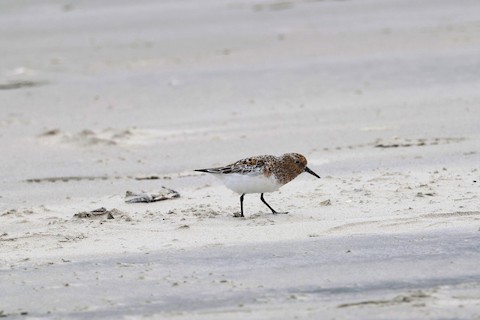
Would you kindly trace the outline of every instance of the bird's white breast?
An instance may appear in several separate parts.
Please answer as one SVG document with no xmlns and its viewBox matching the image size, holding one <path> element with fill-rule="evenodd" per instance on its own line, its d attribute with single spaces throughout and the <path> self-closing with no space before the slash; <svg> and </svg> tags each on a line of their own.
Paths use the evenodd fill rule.
<svg viewBox="0 0 480 320">
<path fill-rule="evenodd" d="M 282 185 L 277 182 L 277 181 L 272 174 L 270 177 L 266 177 L 262 174 L 250 175 L 232 173 L 228 174 L 215 174 L 215 176 L 221 180 L 228 188 L 240 194 L 249 193 L 261 193 L 272 192 L 278 190 Z"/>
</svg>

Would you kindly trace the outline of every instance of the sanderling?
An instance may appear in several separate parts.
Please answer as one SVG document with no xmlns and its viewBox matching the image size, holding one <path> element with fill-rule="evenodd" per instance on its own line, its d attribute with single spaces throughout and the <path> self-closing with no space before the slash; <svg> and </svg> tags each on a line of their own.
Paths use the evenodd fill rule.
<svg viewBox="0 0 480 320">
<path fill-rule="evenodd" d="M 264 193 L 276 191 L 281 187 L 295 178 L 303 172 L 307 172 L 318 178 L 320 178 L 317 174 L 307 167 L 307 160 L 303 155 L 296 153 L 288 153 L 278 157 L 270 155 L 257 156 L 243 159 L 227 166 L 194 170 L 196 171 L 210 173 L 221 179 L 228 188 L 241 195 L 240 200 L 241 212 L 240 217 L 244 217 L 243 210 L 243 203 L 244 195 L 250 193 L 261 193 L 260 200 L 275 214 L 279 213 L 270 206 L 265 200 L 263 196 Z"/>
</svg>

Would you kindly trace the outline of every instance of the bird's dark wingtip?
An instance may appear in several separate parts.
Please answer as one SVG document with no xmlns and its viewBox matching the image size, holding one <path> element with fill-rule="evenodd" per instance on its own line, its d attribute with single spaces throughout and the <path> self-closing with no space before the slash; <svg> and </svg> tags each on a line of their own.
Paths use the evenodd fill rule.
<svg viewBox="0 0 480 320">
<path fill-rule="evenodd" d="M 208 170 L 206 169 L 195 169 L 194 171 L 200 172 L 204 172 L 208 173 Z"/>
</svg>

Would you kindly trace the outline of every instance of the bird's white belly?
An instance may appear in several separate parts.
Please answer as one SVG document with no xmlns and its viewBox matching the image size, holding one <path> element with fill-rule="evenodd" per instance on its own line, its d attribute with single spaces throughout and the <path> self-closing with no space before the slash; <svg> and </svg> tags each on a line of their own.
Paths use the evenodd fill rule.
<svg viewBox="0 0 480 320">
<path fill-rule="evenodd" d="M 230 174 L 226 174 L 214 175 L 217 177 L 230 189 L 240 194 L 249 193 L 261 193 L 272 192 L 278 190 L 281 186 L 273 176 L 267 177 L 261 174 L 255 175 L 248 175 L 232 173 Z"/>
</svg>

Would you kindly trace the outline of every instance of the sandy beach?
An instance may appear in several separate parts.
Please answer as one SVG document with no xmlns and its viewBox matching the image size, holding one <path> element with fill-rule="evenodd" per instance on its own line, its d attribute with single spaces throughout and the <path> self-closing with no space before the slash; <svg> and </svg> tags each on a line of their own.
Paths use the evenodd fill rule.
<svg viewBox="0 0 480 320">
<path fill-rule="evenodd" d="M 318 1 L 125 1 L 13 0 L 0 2 L 0 292 L 0 316 L 9 319 L 480 319 L 480 2 L 472 0 Z M 245 157 L 266 154 L 279 155 L 289 152 L 302 153 L 321 180 L 304 173 L 277 192 L 264 195 L 271 205 L 288 215 L 272 215 L 256 194 L 245 195 L 245 218 L 234 218 L 239 211 L 239 197 L 212 176 L 192 170 L 225 165 Z M 151 203 L 126 203 L 126 193 L 156 193 L 164 187 L 178 192 L 179 197 Z"/>
</svg>

